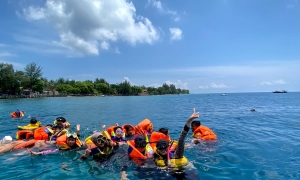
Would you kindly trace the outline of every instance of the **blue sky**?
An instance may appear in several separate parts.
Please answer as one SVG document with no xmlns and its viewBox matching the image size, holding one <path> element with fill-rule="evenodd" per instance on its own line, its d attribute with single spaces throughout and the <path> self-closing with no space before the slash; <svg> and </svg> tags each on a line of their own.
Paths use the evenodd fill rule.
<svg viewBox="0 0 300 180">
<path fill-rule="evenodd" d="M 191 93 L 269 92 L 279 89 L 285 89 L 289 91 L 300 91 L 300 78 L 299 74 L 300 64 L 300 1 L 296 0 L 200 0 L 135 0 L 131 1 L 121 0 L 116 1 L 108 0 L 5 0 L 0 2 L 0 62 L 13 64 L 16 70 L 23 70 L 27 63 L 35 62 L 43 68 L 44 77 L 55 80 L 60 77 L 77 80 L 93 80 L 97 78 L 104 78 L 110 83 L 119 83 L 127 79 L 134 85 L 160 86 L 164 83 L 175 84 L 177 88 L 189 89 Z"/>
</svg>

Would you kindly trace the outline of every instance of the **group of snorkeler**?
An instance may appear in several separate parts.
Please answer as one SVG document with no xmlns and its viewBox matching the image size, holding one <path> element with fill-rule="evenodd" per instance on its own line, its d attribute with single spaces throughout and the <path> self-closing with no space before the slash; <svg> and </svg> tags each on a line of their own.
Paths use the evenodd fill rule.
<svg viewBox="0 0 300 180">
<path fill-rule="evenodd" d="M 207 127 L 201 125 L 200 121 L 196 121 L 194 120 L 200 116 L 195 110 L 187 120 L 179 136 L 178 140 L 172 140 L 170 136 L 167 128 L 160 128 L 157 132 L 153 131 L 153 126 L 150 120 L 148 119 L 143 120 L 142 122 L 135 126 L 128 124 L 121 126 L 117 124 L 106 129 L 106 125 L 102 126 L 103 130 L 99 132 L 95 132 L 83 140 L 80 137 L 80 125 L 76 125 L 76 132 L 71 133 L 68 129 L 70 128 L 70 123 L 68 123 L 64 117 L 57 117 L 53 125 L 47 124 L 49 125 L 38 127 L 31 131 L 20 130 L 16 142 L 10 142 L 13 150 L 15 146 L 20 145 L 19 140 L 26 142 L 24 139 L 31 139 L 35 140 L 29 145 L 33 148 L 29 151 L 31 155 L 43 155 L 55 153 L 59 151 L 78 150 L 85 150 L 80 159 L 85 160 L 91 157 L 96 160 L 102 162 L 107 160 L 113 155 L 115 150 L 120 146 L 124 145 L 128 146 L 128 156 L 133 160 L 139 164 L 144 160 L 151 158 L 153 158 L 157 166 L 162 167 L 170 167 L 179 168 L 187 164 L 187 160 L 184 156 L 185 137 L 191 128 L 192 130 L 195 145 L 203 140 L 215 140 L 217 136 Z M 34 118 L 29 122 L 33 125 L 39 122 Z M 0 154 L 2 143 L 1 141 Z M 30 147 L 26 145 L 25 148 Z"/>
</svg>

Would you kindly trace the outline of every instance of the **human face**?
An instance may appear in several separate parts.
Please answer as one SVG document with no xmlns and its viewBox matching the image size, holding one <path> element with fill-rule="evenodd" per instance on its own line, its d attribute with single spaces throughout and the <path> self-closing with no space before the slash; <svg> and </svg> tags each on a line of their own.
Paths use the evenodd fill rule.
<svg viewBox="0 0 300 180">
<path fill-rule="evenodd" d="M 124 133 L 122 129 L 118 128 L 117 130 L 116 128 L 116 137 L 121 138 L 122 137 Z"/>
<path fill-rule="evenodd" d="M 67 145 L 71 147 L 72 146 L 76 143 L 76 139 L 72 138 L 67 138 Z"/>
<path fill-rule="evenodd" d="M 167 153 L 167 148 L 165 149 L 157 149 L 158 153 L 161 155 L 166 155 Z"/>
<path fill-rule="evenodd" d="M 139 152 L 144 153 L 145 152 L 145 148 L 143 147 L 139 148 L 136 148 Z"/>
<path fill-rule="evenodd" d="M 105 145 L 105 143 L 107 139 L 104 137 L 100 138 L 96 141 L 98 142 L 95 144 L 99 147 L 104 147 Z"/>
<path fill-rule="evenodd" d="M 127 135 L 129 136 L 133 135 L 133 129 L 131 128 L 130 127 L 127 131 Z"/>
<path fill-rule="evenodd" d="M 190 126 L 192 127 L 192 132 L 194 132 L 197 128 L 197 126 L 195 125 Z"/>
</svg>

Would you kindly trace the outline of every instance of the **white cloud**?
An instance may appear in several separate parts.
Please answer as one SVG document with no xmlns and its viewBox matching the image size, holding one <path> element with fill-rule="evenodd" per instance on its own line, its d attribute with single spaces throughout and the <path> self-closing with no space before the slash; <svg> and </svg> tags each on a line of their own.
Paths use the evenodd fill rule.
<svg viewBox="0 0 300 180">
<path fill-rule="evenodd" d="M 176 88 L 187 89 L 188 89 L 188 83 L 185 83 L 180 80 L 178 80 L 174 82 L 170 81 L 169 81 L 164 82 L 169 85 L 174 84 Z"/>
<path fill-rule="evenodd" d="M 108 43 L 105 41 L 104 40 L 101 44 L 101 48 L 107 50 L 109 49 L 109 43 Z"/>
<path fill-rule="evenodd" d="M 150 4 L 155 8 L 161 13 L 168 14 L 173 16 L 173 20 L 175 21 L 179 21 L 180 19 L 180 18 L 177 12 L 175 11 L 173 11 L 169 9 L 164 5 L 162 5 L 161 1 L 157 0 L 148 0 L 148 5 Z"/>
<path fill-rule="evenodd" d="M 0 57 L 11 57 L 16 56 L 18 55 L 8 52 L 0 52 Z"/>
<path fill-rule="evenodd" d="M 219 85 L 213 82 L 210 84 L 211 89 L 212 88 L 228 88 L 228 86 L 224 84 L 219 84 Z"/>
<path fill-rule="evenodd" d="M 157 8 L 158 10 L 163 11 L 163 9 L 162 5 L 160 1 L 152 0 L 151 1 L 153 6 Z"/>
<path fill-rule="evenodd" d="M 159 31 L 154 27 L 149 19 L 136 14 L 136 10 L 132 2 L 124 0 L 113 1 L 109 0 L 74 0 L 70 1 L 58 0 L 47 0 L 44 7 L 29 6 L 28 8 L 23 9 L 23 14 L 26 19 L 30 21 L 35 20 L 44 20 L 49 23 L 58 31 L 60 38 L 60 42 L 54 42 L 70 50 L 83 54 L 99 55 L 99 47 L 106 50 L 107 50 L 109 42 L 125 41 L 133 45 L 140 43 L 152 44 L 159 39 Z"/>
<path fill-rule="evenodd" d="M 204 86 L 200 86 L 197 88 L 202 89 L 206 89 L 210 88 L 206 85 Z"/>
<path fill-rule="evenodd" d="M 148 87 L 152 87 L 157 88 L 163 86 L 161 84 L 157 83 L 153 84 L 148 85 Z"/>
<path fill-rule="evenodd" d="M 282 84 L 280 85 L 285 84 L 287 83 L 283 80 L 281 79 L 280 79 L 279 80 L 275 80 L 270 82 L 264 81 L 263 81 L 259 84 L 264 85 L 275 85 Z"/>
<path fill-rule="evenodd" d="M 167 84 L 167 85 L 171 85 L 171 84 L 175 85 L 176 88 L 185 89 L 189 89 L 188 87 L 188 83 L 185 83 L 180 80 L 178 80 L 174 82 L 168 80 L 168 81 L 163 82 Z M 148 87 L 153 87 L 155 88 L 162 87 L 162 84 L 158 83 L 156 83 L 148 85 Z"/>
<path fill-rule="evenodd" d="M 160 1 L 152 0 L 148 0 L 148 4 L 150 4 L 158 10 L 159 12 L 173 15 L 177 15 L 177 12 L 176 11 L 172 11 L 165 6 L 164 7 Z"/>
<path fill-rule="evenodd" d="M 30 21 L 33 20 L 37 20 L 44 19 L 45 17 L 45 10 L 46 9 L 37 7 L 31 6 L 30 5 L 27 9 L 25 8 L 23 9 L 23 13 L 26 15 L 25 18 Z M 16 14 L 19 16 L 21 16 L 21 14 L 19 13 Z"/>
<path fill-rule="evenodd" d="M 264 85 L 272 85 L 272 83 L 270 82 L 263 81 L 259 84 Z"/>
<path fill-rule="evenodd" d="M 169 31 L 170 29 L 171 36 L 171 40 L 178 40 L 182 39 L 182 30 L 178 28 L 170 28 Z"/>
<path fill-rule="evenodd" d="M 254 78 L 261 79 L 261 77 L 268 78 L 274 78 L 279 79 L 289 77 L 295 77 L 299 70 L 300 66 L 300 61 L 288 61 L 283 60 L 279 61 L 268 61 L 262 62 L 256 61 L 252 61 L 253 64 L 257 64 L 255 66 L 251 65 L 221 66 L 200 66 L 181 68 L 175 68 L 165 69 L 167 68 L 156 70 L 148 71 L 152 73 L 166 72 L 174 74 L 181 74 L 179 75 L 191 74 L 195 77 L 199 76 L 204 78 L 219 77 L 223 76 L 227 78 Z"/>
<path fill-rule="evenodd" d="M 201 85 L 197 87 L 200 89 L 206 89 L 213 88 L 217 89 L 230 88 L 228 86 L 222 83 L 221 84 L 217 84 L 213 82 L 208 86 L 209 85 L 203 85 L 205 86 Z"/>
<path fill-rule="evenodd" d="M 121 82 L 125 82 L 125 81 L 129 82 L 132 86 L 137 85 L 131 81 L 130 80 L 128 77 L 124 77 L 124 80 Z"/>
<path fill-rule="evenodd" d="M 7 61 L 3 60 L 0 59 L 0 62 L 3 63 L 8 64 L 12 64 L 15 69 L 22 70 L 25 68 L 25 65 L 23 64 L 11 61 Z"/>
<path fill-rule="evenodd" d="M 115 49 L 115 53 L 120 54 L 121 53 L 118 48 L 117 46 Z"/>
<path fill-rule="evenodd" d="M 281 79 L 273 81 L 274 84 L 286 84 L 286 82 Z"/>
</svg>

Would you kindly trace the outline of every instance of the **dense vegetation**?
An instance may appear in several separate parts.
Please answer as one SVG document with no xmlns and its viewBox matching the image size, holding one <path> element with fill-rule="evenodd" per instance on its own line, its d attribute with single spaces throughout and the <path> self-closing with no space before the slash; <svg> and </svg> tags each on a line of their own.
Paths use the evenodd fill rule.
<svg viewBox="0 0 300 180">
<path fill-rule="evenodd" d="M 169 85 L 165 83 L 160 87 L 156 88 L 152 87 L 138 86 L 131 86 L 130 82 L 126 81 L 126 80 L 118 84 L 109 84 L 105 79 L 101 78 L 96 78 L 95 81 L 88 80 L 84 81 L 80 81 L 70 80 L 62 78 L 55 80 L 49 80 L 43 77 L 42 68 L 36 64 L 37 63 L 32 62 L 25 67 L 24 71 L 15 71 L 12 64 L 0 63 L 0 94 L 15 95 L 22 94 L 25 89 L 27 89 L 31 92 L 55 91 L 72 95 L 96 95 L 100 94 L 109 95 L 138 95 L 142 93 L 153 95 L 176 94 L 189 94 L 189 90 L 182 89 L 176 88 L 174 84 Z"/>
</svg>

